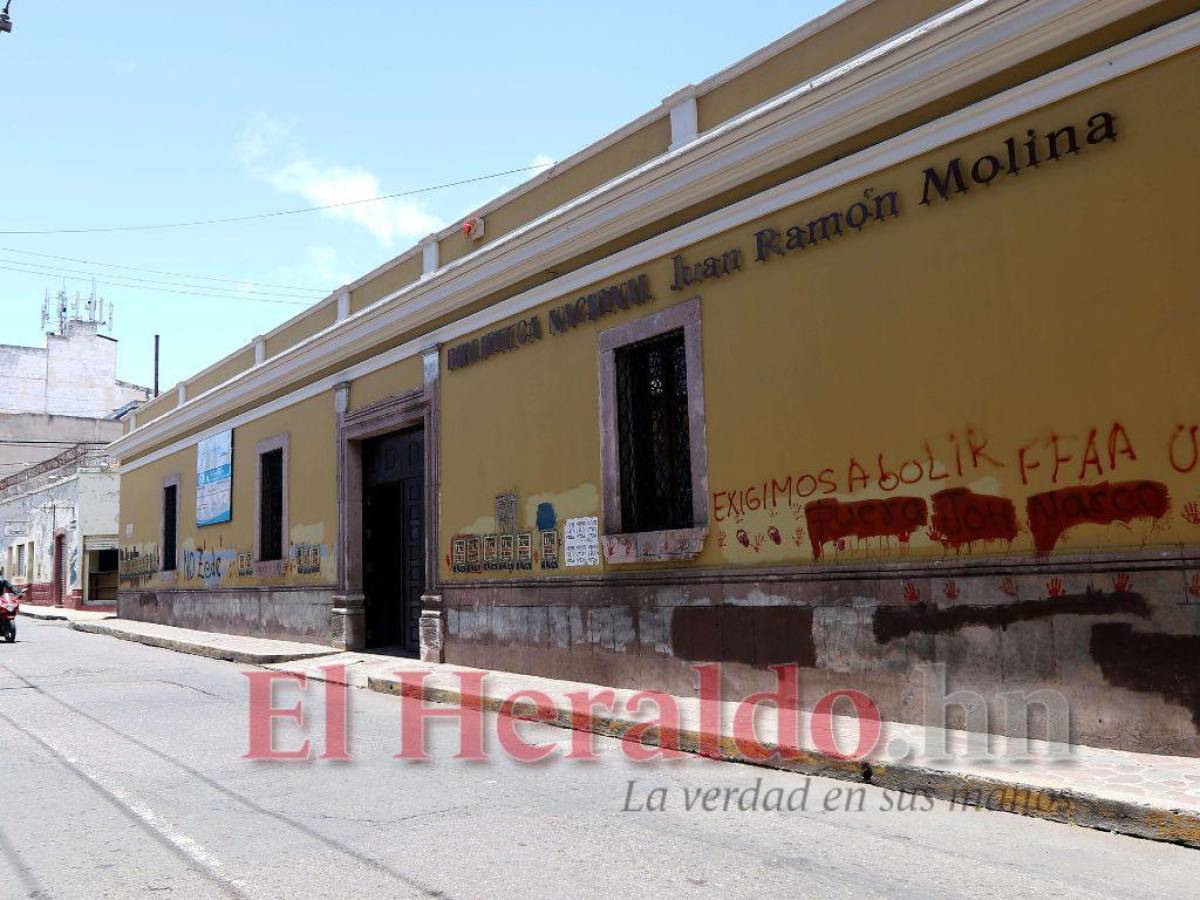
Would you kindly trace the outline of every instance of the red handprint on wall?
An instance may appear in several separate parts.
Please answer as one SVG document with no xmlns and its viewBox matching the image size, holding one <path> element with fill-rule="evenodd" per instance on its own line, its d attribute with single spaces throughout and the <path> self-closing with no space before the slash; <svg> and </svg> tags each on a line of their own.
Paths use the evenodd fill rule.
<svg viewBox="0 0 1200 900">
<path fill-rule="evenodd" d="M 1047 581 L 1046 587 L 1049 597 L 1060 597 L 1064 595 L 1065 591 L 1061 579 L 1057 577 L 1053 577 Z"/>
<path fill-rule="evenodd" d="M 1008 596 L 1016 598 L 1018 591 L 1015 581 L 1011 576 L 1007 576 L 1002 581 L 1000 585 L 1001 592 Z"/>
<path fill-rule="evenodd" d="M 1123 593 L 1129 591 L 1131 584 L 1131 576 L 1127 573 L 1121 573 L 1113 578 L 1113 588 L 1115 592 Z"/>
<path fill-rule="evenodd" d="M 1190 502 L 1184 505 L 1182 512 L 1183 519 L 1193 525 L 1200 525 L 1200 503 Z"/>
<path fill-rule="evenodd" d="M 803 547 L 805 544 L 805 530 L 803 526 L 797 526 L 794 531 L 793 540 L 794 544 L 798 547 Z"/>
<path fill-rule="evenodd" d="M 750 540 L 747 533 L 744 529 L 738 528 L 736 534 L 736 539 L 742 546 L 748 549 L 750 546 Z"/>
<path fill-rule="evenodd" d="M 727 547 L 726 546 L 728 538 L 725 531 L 722 530 L 718 532 L 717 537 L 718 547 L 721 548 Z"/>
<path fill-rule="evenodd" d="M 764 535 L 757 532 L 753 539 L 752 547 L 755 553 L 760 552 L 764 542 Z"/>
<path fill-rule="evenodd" d="M 908 603 L 916 603 L 920 601 L 920 593 L 918 588 L 911 582 L 905 582 L 903 589 L 903 599 Z"/>
<path fill-rule="evenodd" d="M 955 580 L 949 580 L 943 584 L 943 593 L 947 600 L 956 600 L 960 595 Z"/>
<path fill-rule="evenodd" d="M 777 546 L 782 544 L 782 537 L 778 528 L 773 525 L 767 529 L 767 534 L 771 541 Z"/>
</svg>

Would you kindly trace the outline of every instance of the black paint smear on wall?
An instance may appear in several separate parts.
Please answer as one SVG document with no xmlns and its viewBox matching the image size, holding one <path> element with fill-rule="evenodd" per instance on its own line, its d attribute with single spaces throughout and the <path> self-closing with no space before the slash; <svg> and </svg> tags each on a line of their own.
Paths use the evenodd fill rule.
<svg viewBox="0 0 1200 900">
<path fill-rule="evenodd" d="M 940 608 L 933 604 L 922 603 L 909 606 L 884 606 L 877 609 L 872 621 L 876 642 L 883 643 L 915 633 L 936 634 L 954 632 L 965 626 L 978 625 L 1005 628 L 1014 623 L 1060 615 L 1107 615 L 1129 614 L 1146 617 L 1150 614 L 1149 604 L 1142 595 L 1131 592 L 1112 592 L 1088 591 L 1084 593 L 994 606 L 961 606 Z"/>
<path fill-rule="evenodd" d="M 1091 655 L 1109 684 L 1143 693 L 1157 693 L 1169 702 L 1182 706 L 1190 711 L 1193 723 L 1200 728 L 1200 636 L 1137 632 L 1128 623 L 1102 623 L 1093 626 L 1090 644 Z"/>
<path fill-rule="evenodd" d="M 693 661 L 742 663 L 760 668 L 789 663 L 810 667 L 815 665 L 816 657 L 812 631 L 813 616 L 811 607 L 791 606 L 727 606 L 675 607 L 671 621 L 671 641 L 674 654 L 677 658 Z"/>
</svg>

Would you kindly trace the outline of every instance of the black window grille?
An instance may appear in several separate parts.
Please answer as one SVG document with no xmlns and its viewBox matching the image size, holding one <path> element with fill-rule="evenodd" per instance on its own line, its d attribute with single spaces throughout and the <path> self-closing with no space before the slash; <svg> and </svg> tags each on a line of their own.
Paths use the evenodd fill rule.
<svg viewBox="0 0 1200 900">
<path fill-rule="evenodd" d="M 260 545 L 259 560 L 277 560 L 282 558 L 283 449 L 275 449 L 260 455 Z"/>
<path fill-rule="evenodd" d="M 622 523 L 623 532 L 640 532 L 693 527 L 693 510 L 686 351 L 682 328 L 617 350 L 615 354 Z"/>
<path fill-rule="evenodd" d="M 177 567 L 177 485 L 172 484 L 163 488 L 163 543 L 161 559 L 161 569 L 165 571 L 174 571 Z"/>
</svg>

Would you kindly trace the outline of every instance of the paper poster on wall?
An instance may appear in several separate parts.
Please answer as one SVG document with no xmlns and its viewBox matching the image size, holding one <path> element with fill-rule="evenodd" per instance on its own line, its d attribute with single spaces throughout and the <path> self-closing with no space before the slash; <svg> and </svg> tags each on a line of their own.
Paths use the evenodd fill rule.
<svg viewBox="0 0 1200 900">
<path fill-rule="evenodd" d="M 197 445 L 196 508 L 197 525 L 202 526 L 231 521 L 231 511 L 232 457 L 232 431 L 229 430 L 200 441 Z"/>
<path fill-rule="evenodd" d="M 568 518 L 564 523 L 563 544 L 563 555 L 566 566 L 596 566 L 600 564 L 597 517 Z"/>
</svg>

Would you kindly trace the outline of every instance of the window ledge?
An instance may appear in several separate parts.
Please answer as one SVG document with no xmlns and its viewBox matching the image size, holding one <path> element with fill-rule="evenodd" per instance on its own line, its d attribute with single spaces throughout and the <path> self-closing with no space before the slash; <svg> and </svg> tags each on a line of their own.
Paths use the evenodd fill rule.
<svg viewBox="0 0 1200 900">
<path fill-rule="evenodd" d="M 708 533 L 708 526 L 703 527 L 623 534 L 608 534 L 603 537 L 603 547 L 606 561 L 610 564 L 625 564 L 647 562 L 688 560 L 696 558 L 701 552 Z"/>
</svg>

